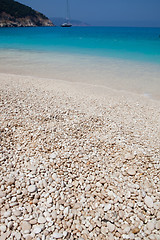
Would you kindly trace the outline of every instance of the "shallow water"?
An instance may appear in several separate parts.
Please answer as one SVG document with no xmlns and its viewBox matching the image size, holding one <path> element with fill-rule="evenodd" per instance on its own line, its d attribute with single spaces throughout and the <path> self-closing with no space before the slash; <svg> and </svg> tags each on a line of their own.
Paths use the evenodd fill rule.
<svg viewBox="0 0 160 240">
<path fill-rule="evenodd" d="M 0 29 L 0 70 L 1 72 L 36 76 L 78 82 L 86 83 L 94 85 L 99 85 L 121 90 L 125 90 L 142 94 L 155 99 L 160 99 L 160 42 L 159 35 L 160 29 L 144 28 L 119 28 L 89 27 L 83 28 L 75 27 L 67 29 L 50 27 L 52 28 L 14 28 Z"/>
</svg>

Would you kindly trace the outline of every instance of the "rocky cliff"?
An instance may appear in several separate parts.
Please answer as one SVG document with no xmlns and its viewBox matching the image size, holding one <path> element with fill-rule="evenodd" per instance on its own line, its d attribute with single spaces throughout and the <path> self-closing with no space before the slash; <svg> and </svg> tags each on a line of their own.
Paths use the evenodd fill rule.
<svg viewBox="0 0 160 240">
<path fill-rule="evenodd" d="M 40 13 L 27 6 L 24 5 L 13 0 L 0 0 L 0 27 L 24 27 L 33 26 L 31 27 L 40 26 L 53 26 L 53 24 L 47 17 Z"/>
</svg>

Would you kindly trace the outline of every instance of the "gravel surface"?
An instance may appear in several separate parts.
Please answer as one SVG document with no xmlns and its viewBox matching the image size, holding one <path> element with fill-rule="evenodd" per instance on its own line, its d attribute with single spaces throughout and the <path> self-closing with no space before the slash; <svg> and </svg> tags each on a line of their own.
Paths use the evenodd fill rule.
<svg viewBox="0 0 160 240">
<path fill-rule="evenodd" d="M 159 180 L 160 172 L 160 102 L 151 100 L 141 96 L 108 90 L 108 94 L 96 95 L 95 91 L 87 90 L 85 86 L 70 86 L 65 83 L 28 77 L 0 74 L 0 107 L 1 111 L 0 120 L 0 195 L 1 223 L 0 227 L 1 235 L 0 239 L 23 239 L 52 240 L 56 239 L 83 240 L 114 240 L 131 239 L 160 240 L 160 184 Z"/>
</svg>

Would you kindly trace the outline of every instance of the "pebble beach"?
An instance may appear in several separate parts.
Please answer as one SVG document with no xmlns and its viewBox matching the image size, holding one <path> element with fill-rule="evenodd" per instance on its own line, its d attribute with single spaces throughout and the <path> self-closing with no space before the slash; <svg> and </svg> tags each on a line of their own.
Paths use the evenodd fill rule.
<svg viewBox="0 0 160 240">
<path fill-rule="evenodd" d="M 153 100 L 141 95 L 86 85 L 75 84 L 51 79 L 42 79 L 34 77 L 29 77 L 0 73 L 0 194 L 1 224 L 0 226 L 1 240 L 15 239 L 20 240 L 52 240 L 56 239 L 81 240 L 121 240 L 125 239 L 142 240 L 160 240 L 160 137 L 160 101 Z"/>
</svg>

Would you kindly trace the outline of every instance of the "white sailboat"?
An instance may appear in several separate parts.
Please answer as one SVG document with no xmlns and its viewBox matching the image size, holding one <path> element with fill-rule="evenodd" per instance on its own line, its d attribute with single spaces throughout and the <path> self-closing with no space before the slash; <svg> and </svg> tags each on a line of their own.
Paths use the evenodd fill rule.
<svg viewBox="0 0 160 240">
<path fill-rule="evenodd" d="M 69 21 L 70 16 L 69 5 L 69 0 L 65 0 L 68 2 L 66 2 L 67 6 L 67 13 L 66 18 L 66 22 L 61 25 L 61 27 L 71 27 L 72 25 Z"/>
</svg>

